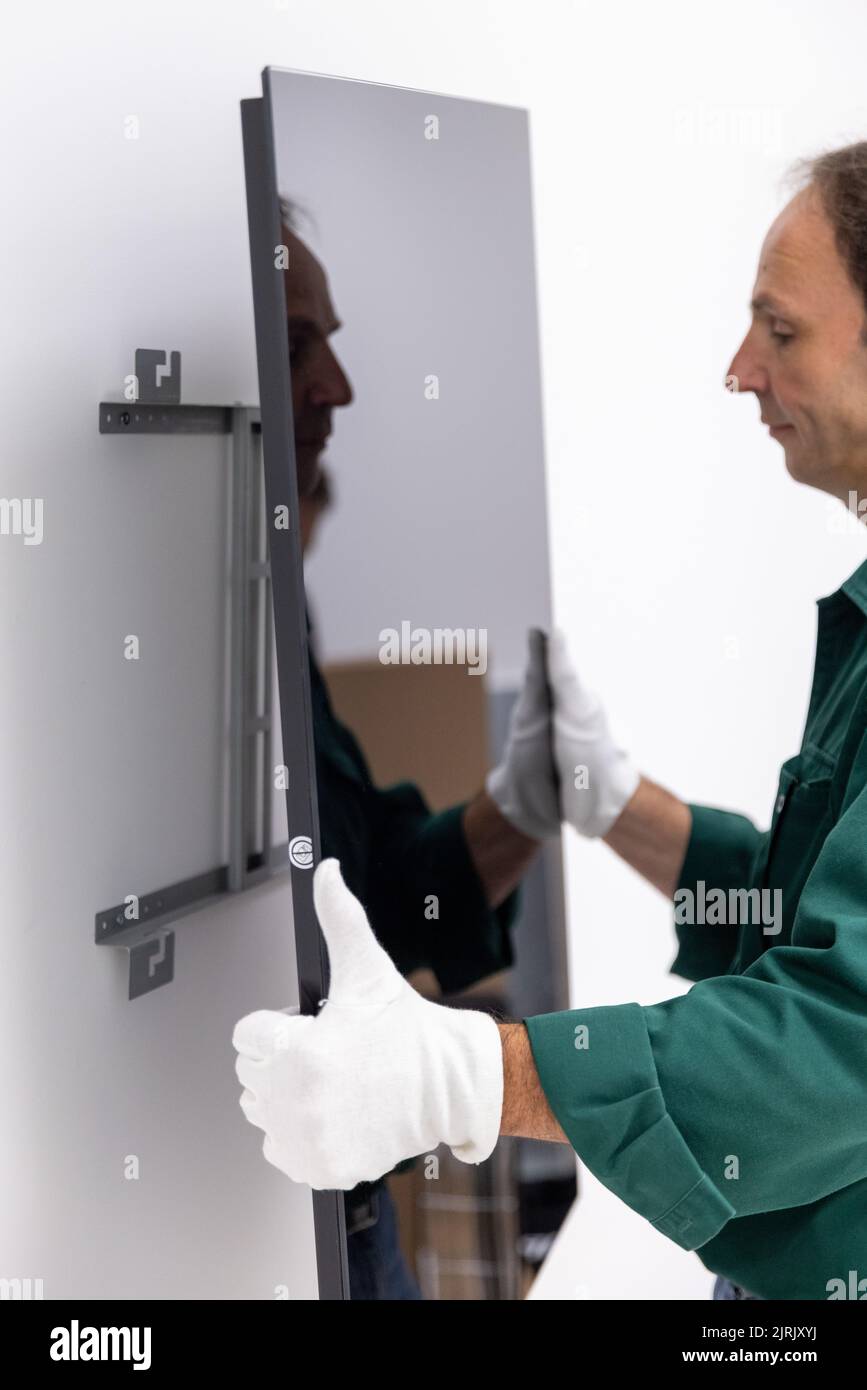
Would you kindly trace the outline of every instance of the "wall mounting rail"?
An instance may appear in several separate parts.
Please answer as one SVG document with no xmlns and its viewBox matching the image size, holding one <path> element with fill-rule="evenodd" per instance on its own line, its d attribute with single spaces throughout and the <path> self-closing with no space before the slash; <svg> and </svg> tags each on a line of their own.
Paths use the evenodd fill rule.
<svg viewBox="0 0 867 1390">
<path fill-rule="evenodd" d="M 289 845 L 271 846 L 272 818 L 271 764 L 273 739 L 272 658 L 273 609 L 270 565 L 264 516 L 264 476 L 260 451 L 261 425 L 259 407 L 199 405 L 142 401 L 99 403 L 100 434 L 156 435 L 226 435 L 232 438 L 231 531 L 231 609 L 229 699 L 229 862 L 207 872 L 137 896 L 137 917 L 130 919 L 126 902 L 96 912 L 94 937 L 98 946 L 111 946 L 128 951 L 129 998 L 134 999 L 174 979 L 175 939 L 170 923 L 290 870 Z"/>
</svg>

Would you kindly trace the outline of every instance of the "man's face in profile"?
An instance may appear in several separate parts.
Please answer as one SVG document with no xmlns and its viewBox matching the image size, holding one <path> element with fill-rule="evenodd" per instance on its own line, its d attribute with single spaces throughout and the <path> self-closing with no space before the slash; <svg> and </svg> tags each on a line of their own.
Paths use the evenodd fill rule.
<svg viewBox="0 0 867 1390">
<path fill-rule="evenodd" d="M 290 358 L 294 431 L 297 461 L 299 496 L 307 496 L 316 488 L 319 472 L 319 462 L 332 428 L 331 414 L 334 407 L 348 405 L 352 399 L 351 385 L 329 343 L 330 336 L 341 326 L 334 312 L 323 267 L 305 244 L 291 231 L 284 229 L 283 235 L 288 251 L 289 267 L 284 273 Z"/>
<path fill-rule="evenodd" d="M 786 467 L 793 478 L 846 500 L 850 487 L 864 493 L 867 470 L 867 343 L 864 338 L 865 304 L 837 248 L 833 228 L 815 188 L 809 186 L 797 194 L 772 224 L 762 247 L 752 301 L 752 324 L 728 370 L 737 380 L 736 390 L 755 393 L 761 408 L 761 418 L 784 448 Z"/>
</svg>

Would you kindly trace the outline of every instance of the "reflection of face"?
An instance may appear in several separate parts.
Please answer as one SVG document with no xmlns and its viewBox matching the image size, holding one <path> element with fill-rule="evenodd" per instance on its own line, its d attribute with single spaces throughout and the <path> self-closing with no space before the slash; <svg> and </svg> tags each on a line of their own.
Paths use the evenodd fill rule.
<svg viewBox="0 0 867 1390">
<path fill-rule="evenodd" d="M 314 488 L 299 495 L 299 510 L 302 553 L 306 555 L 311 547 L 318 524 L 322 516 L 333 505 L 333 496 L 329 473 L 324 467 L 319 466 L 318 477 Z"/>
<path fill-rule="evenodd" d="M 289 267 L 284 274 L 290 354 L 292 397 L 299 492 L 301 496 L 308 495 L 316 486 L 319 470 L 319 460 L 331 431 L 332 407 L 348 405 L 352 399 L 352 388 L 327 339 L 340 327 L 331 302 L 324 268 L 309 249 L 296 235 L 284 229 L 284 237 L 288 250 Z"/>
<path fill-rule="evenodd" d="M 737 390 L 754 392 L 759 402 L 763 419 L 784 448 L 786 467 L 793 478 L 846 500 L 849 488 L 867 480 L 867 345 L 860 337 L 865 318 L 865 305 L 836 247 L 833 227 L 825 214 L 817 191 L 809 186 L 797 194 L 772 224 L 762 248 L 752 301 L 753 323 L 727 371 L 737 379 Z"/>
</svg>

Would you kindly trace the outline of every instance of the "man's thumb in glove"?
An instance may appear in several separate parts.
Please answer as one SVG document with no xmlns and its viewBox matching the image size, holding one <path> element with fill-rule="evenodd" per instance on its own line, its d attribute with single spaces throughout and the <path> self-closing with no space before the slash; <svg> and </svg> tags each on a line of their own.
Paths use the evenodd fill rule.
<svg viewBox="0 0 867 1390">
<path fill-rule="evenodd" d="M 548 647 L 548 662 L 550 679 L 555 693 L 555 700 L 559 697 L 560 702 L 576 701 L 580 703 L 582 693 L 577 674 L 571 660 L 565 632 L 557 627 L 550 635 Z"/>
<path fill-rule="evenodd" d="M 376 940 L 362 905 L 344 883 L 338 859 L 330 858 L 322 861 L 314 872 L 313 887 L 314 905 L 327 948 L 330 968 L 329 1002 L 346 1006 L 356 1005 L 387 1004 L 399 994 L 405 983 L 389 956 Z"/>
<path fill-rule="evenodd" d="M 547 677 L 545 667 L 545 634 L 540 628 L 530 628 L 527 633 L 528 655 L 523 684 L 519 697 L 518 703 L 525 716 L 531 712 L 543 711 L 547 709 L 548 699 Z"/>
</svg>

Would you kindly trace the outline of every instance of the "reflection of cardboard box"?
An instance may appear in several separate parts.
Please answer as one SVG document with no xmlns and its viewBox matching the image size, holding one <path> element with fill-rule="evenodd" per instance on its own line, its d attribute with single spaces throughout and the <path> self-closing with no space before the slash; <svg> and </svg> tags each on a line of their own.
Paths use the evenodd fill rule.
<svg viewBox="0 0 867 1390">
<path fill-rule="evenodd" d="M 482 787 L 488 767 L 488 740 L 485 677 L 469 674 L 467 667 L 441 665 L 437 666 L 385 665 L 375 660 L 328 665 L 324 674 L 336 715 L 355 733 L 367 758 L 376 784 L 385 787 L 406 779 L 416 783 L 435 812 L 472 798 Z"/>
<path fill-rule="evenodd" d="M 323 672 L 336 715 L 357 737 L 377 786 L 385 787 L 407 779 L 417 785 L 434 812 L 471 799 L 482 789 L 489 762 L 485 679 L 457 666 L 387 666 L 372 660 L 327 666 Z M 506 1143 L 480 1168 L 457 1161 L 443 1145 L 436 1152 L 438 1177 L 426 1178 L 424 1159 L 412 1169 L 387 1180 L 398 1209 L 401 1245 L 427 1296 L 448 1299 L 479 1299 L 518 1296 L 511 1290 L 517 1235 L 517 1194 L 510 1163 L 511 1144 Z M 415 971 L 410 982 L 424 994 L 435 998 L 440 991 L 430 971 Z M 489 1003 L 505 977 L 497 975 L 475 986 Z"/>
</svg>

